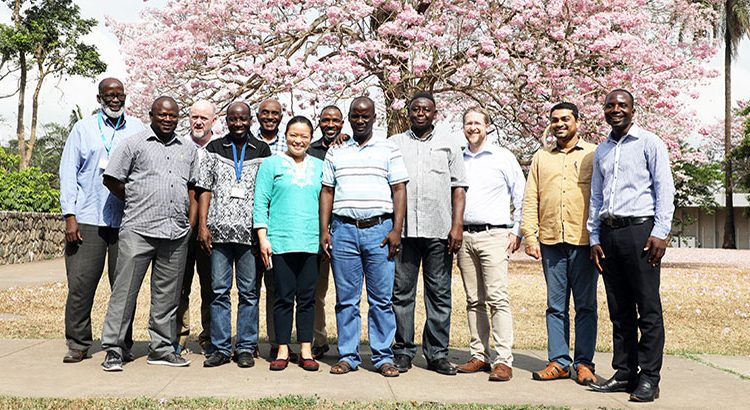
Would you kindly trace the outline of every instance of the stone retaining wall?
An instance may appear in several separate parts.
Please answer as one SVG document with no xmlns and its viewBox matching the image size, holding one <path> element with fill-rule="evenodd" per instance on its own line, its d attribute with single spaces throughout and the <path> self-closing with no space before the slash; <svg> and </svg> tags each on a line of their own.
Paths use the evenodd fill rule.
<svg viewBox="0 0 750 410">
<path fill-rule="evenodd" d="M 59 257 L 63 256 L 64 248 L 65 222 L 60 214 L 0 211 L 0 265 L 28 262 Z"/>
</svg>

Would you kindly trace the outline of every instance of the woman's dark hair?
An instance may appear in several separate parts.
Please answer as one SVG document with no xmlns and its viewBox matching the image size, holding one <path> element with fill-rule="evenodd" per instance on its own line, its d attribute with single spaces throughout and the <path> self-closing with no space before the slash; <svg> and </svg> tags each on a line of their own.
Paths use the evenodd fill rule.
<svg viewBox="0 0 750 410">
<path fill-rule="evenodd" d="M 313 130 L 313 126 L 310 120 L 304 116 L 295 116 L 289 120 L 286 126 L 286 129 L 285 136 L 288 131 L 290 127 L 291 126 L 298 123 L 301 123 L 307 126 L 310 130 L 310 134 L 312 137 Z"/>
</svg>

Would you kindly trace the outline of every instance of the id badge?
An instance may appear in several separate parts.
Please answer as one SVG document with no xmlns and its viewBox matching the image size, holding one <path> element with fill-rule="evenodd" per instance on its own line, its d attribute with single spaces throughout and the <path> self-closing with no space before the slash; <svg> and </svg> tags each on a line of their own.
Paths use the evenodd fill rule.
<svg viewBox="0 0 750 410">
<path fill-rule="evenodd" d="M 109 162 L 107 158 L 101 158 L 99 161 L 98 165 L 101 170 L 105 170 L 107 167 Z"/>
<path fill-rule="evenodd" d="M 230 197 L 232 198 L 236 198 L 241 199 L 245 197 L 245 191 L 242 187 L 236 186 L 231 188 L 230 193 Z"/>
</svg>

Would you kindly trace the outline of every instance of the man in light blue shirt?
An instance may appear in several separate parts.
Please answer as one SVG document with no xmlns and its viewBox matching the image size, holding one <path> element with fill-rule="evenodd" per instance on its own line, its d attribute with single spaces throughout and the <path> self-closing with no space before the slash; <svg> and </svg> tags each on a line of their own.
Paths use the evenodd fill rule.
<svg viewBox="0 0 750 410">
<path fill-rule="evenodd" d="M 110 285 L 114 282 L 115 265 L 117 257 L 118 233 L 123 213 L 123 202 L 109 192 L 102 182 L 102 176 L 109 159 L 110 152 L 124 139 L 146 128 L 141 121 L 133 117 L 126 117 L 124 110 L 125 96 L 123 83 L 114 78 L 106 78 L 99 83 L 97 98 L 100 108 L 97 113 L 81 120 L 75 124 L 65 144 L 59 168 L 60 182 L 60 201 L 66 224 L 66 238 L 65 259 L 68 288 L 65 313 L 65 332 L 68 350 L 62 361 L 66 363 L 76 363 L 87 357 L 88 351 L 92 343 L 91 312 L 95 294 L 108 255 L 108 273 Z M 132 346 L 132 332 L 129 330 L 126 345 Z"/>
<path fill-rule="evenodd" d="M 587 226 L 590 235 L 591 257 L 602 275 L 606 290 L 610 316 L 613 326 L 613 366 L 616 372 L 607 382 L 590 384 L 593 390 L 601 392 L 629 392 L 631 401 L 653 401 L 659 394 L 660 371 L 662 366 L 665 335 L 659 290 L 660 280 L 660 261 L 665 252 L 674 209 L 674 185 L 666 146 L 660 138 L 633 123 L 634 99 L 630 92 L 618 88 L 606 96 L 604 108 L 605 119 L 612 129 L 607 139 L 598 146 L 595 153 L 591 186 L 590 210 Z"/>
<path fill-rule="evenodd" d="M 368 301 L 368 333 L 374 366 L 384 377 L 397 377 L 400 373 L 393 363 L 393 351 L 391 347 L 396 331 L 396 320 L 392 306 L 395 266 L 394 257 L 399 251 L 406 204 L 406 184 L 409 178 L 400 150 L 392 142 L 381 139 L 373 139 L 372 129 L 376 118 L 374 103 L 367 96 L 353 99 L 348 116 L 353 132 L 352 139 L 341 148 L 332 148 L 327 152 L 323 167 L 322 188 L 320 196 L 320 239 L 321 247 L 326 256 L 331 258 L 336 292 L 336 312 L 339 360 L 329 371 L 334 374 L 344 374 L 357 369 L 361 362 L 359 347 L 361 328 L 359 309 L 363 275 L 365 279 Z"/>
</svg>

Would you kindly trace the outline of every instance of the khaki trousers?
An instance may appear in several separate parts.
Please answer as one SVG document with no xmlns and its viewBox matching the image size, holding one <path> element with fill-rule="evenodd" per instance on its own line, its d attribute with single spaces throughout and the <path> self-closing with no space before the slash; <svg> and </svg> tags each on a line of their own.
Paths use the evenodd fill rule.
<svg viewBox="0 0 750 410">
<path fill-rule="evenodd" d="M 468 323 L 471 336 L 470 351 L 473 357 L 488 363 L 503 364 L 512 367 L 513 358 L 511 351 L 513 340 L 512 316 L 508 295 L 508 256 L 506 255 L 507 239 L 510 230 L 498 228 L 476 233 L 464 232 L 463 243 L 458 253 L 457 260 L 462 276 L 466 294 Z M 492 337 L 496 356 L 492 361 L 489 342 L 490 333 Z"/>
<path fill-rule="evenodd" d="M 327 292 L 329 287 L 330 267 L 330 261 L 321 255 L 319 257 L 319 273 L 316 286 L 314 298 L 315 303 L 314 310 L 314 331 L 313 346 L 321 347 L 328 344 L 327 336 L 325 310 L 325 301 Z"/>
</svg>

